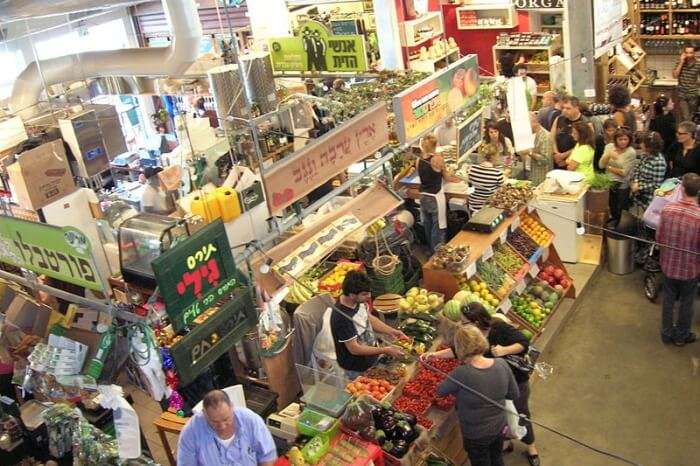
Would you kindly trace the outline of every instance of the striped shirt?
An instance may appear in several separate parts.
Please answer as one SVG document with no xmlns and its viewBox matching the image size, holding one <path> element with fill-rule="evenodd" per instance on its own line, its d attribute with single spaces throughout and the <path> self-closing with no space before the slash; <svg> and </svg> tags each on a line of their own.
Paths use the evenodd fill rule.
<svg viewBox="0 0 700 466">
<path fill-rule="evenodd" d="M 678 93 L 679 97 L 692 97 L 697 95 L 698 85 L 698 78 L 700 74 L 700 62 L 696 59 L 686 60 L 682 67 L 678 79 Z"/>
<path fill-rule="evenodd" d="M 658 188 L 665 179 L 666 167 L 666 162 L 662 153 L 654 156 L 643 155 L 634 170 L 632 177 L 633 182 L 639 183 L 639 190 L 633 194 L 632 199 L 634 205 L 646 209 L 649 205 L 653 197 L 654 191 Z"/>
<path fill-rule="evenodd" d="M 488 199 L 504 182 L 504 172 L 499 168 L 479 164 L 470 166 L 468 173 L 468 180 L 470 185 L 474 187 L 474 191 L 469 197 L 469 207 L 470 215 L 482 208 Z"/>
</svg>

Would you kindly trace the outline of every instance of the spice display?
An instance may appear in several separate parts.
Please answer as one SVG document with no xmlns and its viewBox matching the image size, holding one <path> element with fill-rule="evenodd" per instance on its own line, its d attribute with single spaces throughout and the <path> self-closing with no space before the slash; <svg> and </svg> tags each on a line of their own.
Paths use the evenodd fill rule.
<svg viewBox="0 0 700 466">
<path fill-rule="evenodd" d="M 436 250 L 432 260 L 435 267 L 440 269 L 444 269 L 456 273 L 460 273 L 467 267 L 470 251 L 468 246 L 459 246 L 455 247 L 448 245 L 440 245 Z"/>
<path fill-rule="evenodd" d="M 534 253 L 538 250 L 538 245 L 527 235 L 519 228 L 507 236 L 507 242 L 523 257 L 528 259 L 532 257 Z"/>
<path fill-rule="evenodd" d="M 508 212 L 514 212 L 529 202 L 533 196 L 533 192 L 529 183 L 521 182 L 522 183 L 508 184 L 502 186 L 490 196 L 486 204 L 492 207 L 502 209 Z"/>
<path fill-rule="evenodd" d="M 551 242 L 553 235 L 546 227 L 528 215 L 522 215 L 520 228 L 534 240 L 539 246 L 546 246 Z"/>
<path fill-rule="evenodd" d="M 523 260 L 508 246 L 501 244 L 494 248 L 494 254 L 493 259 L 499 267 L 511 275 L 515 275 L 522 269 L 525 264 Z"/>
</svg>

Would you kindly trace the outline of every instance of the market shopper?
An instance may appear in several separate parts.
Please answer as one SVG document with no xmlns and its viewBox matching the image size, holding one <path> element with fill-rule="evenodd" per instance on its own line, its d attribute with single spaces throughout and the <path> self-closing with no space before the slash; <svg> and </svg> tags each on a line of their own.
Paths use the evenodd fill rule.
<svg viewBox="0 0 700 466">
<path fill-rule="evenodd" d="M 375 332 L 383 334 L 392 339 L 398 339 L 407 338 L 405 334 L 399 330 L 392 328 L 370 313 L 367 306 L 371 296 L 371 283 L 366 273 L 357 271 L 349 271 L 342 284 L 342 293 L 336 303 L 331 315 L 330 325 L 335 347 L 337 363 L 345 372 L 346 378 L 353 380 L 376 363 L 378 356 L 385 354 L 394 357 L 400 357 L 403 353 L 398 347 L 390 346 L 378 347 Z"/>
<path fill-rule="evenodd" d="M 512 160 L 514 153 L 513 145 L 511 139 L 505 136 L 503 132 L 499 129 L 499 125 L 494 122 L 488 122 L 486 125 L 483 140 L 484 144 L 491 144 L 496 150 L 496 158 L 492 161 L 499 166 L 503 165 L 508 166 L 512 165 Z"/>
<path fill-rule="evenodd" d="M 676 133 L 677 143 L 671 146 L 671 147 L 666 155 L 669 169 L 668 175 L 675 178 L 679 178 L 687 173 L 693 173 L 700 174 L 700 146 L 695 139 L 695 135 L 697 128 L 693 122 L 687 121 L 679 123 Z"/>
<path fill-rule="evenodd" d="M 626 86 L 618 85 L 609 86 L 608 93 L 608 102 L 611 107 L 611 117 L 615 120 L 619 127 L 625 127 L 630 131 L 636 131 L 636 119 L 634 112 L 630 111 L 631 97 L 629 90 Z"/>
<path fill-rule="evenodd" d="M 561 113 L 561 97 L 554 91 L 547 91 L 543 94 L 542 101 L 542 106 L 538 112 L 538 120 L 541 126 L 548 130 L 552 127 L 553 122 Z"/>
<path fill-rule="evenodd" d="M 500 405 L 504 404 L 506 399 L 515 400 L 519 398 L 518 386 L 508 363 L 501 359 L 486 358 L 484 354 L 490 349 L 488 342 L 479 329 L 472 325 L 465 325 L 458 329 L 454 338 L 454 346 L 457 358 L 465 363 L 454 370 L 448 376 L 438 387 L 438 395 L 443 396 L 452 394 L 456 396 L 456 404 L 464 446 L 472 466 L 504 466 L 503 455 L 504 430 L 507 423 L 505 411 L 474 394 L 470 389 L 486 396 Z"/>
<path fill-rule="evenodd" d="M 572 136 L 576 144 L 566 159 L 566 166 L 568 170 L 582 173 L 588 179 L 594 176 L 593 163 L 594 152 L 593 143 L 594 145 L 593 131 L 589 123 L 578 122 L 573 125 L 572 132 Z"/>
<path fill-rule="evenodd" d="M 447 171 L 443 157 L 435 153 L 437 146 L 437 138 L 431 134 L 422 138 L 420 142 L 421 154 L 417 164 L 417 168 L 420 179 L 420 205 L 421 217 L 427 241 L 432 254 L 438 245 L 445 242 L 447 225 L 447 201 L 443 187 L 443 182 L 461 182 L 462 180 Z"/>
<path fill-rule="evenodd" d="M 562 100 L 561 106 L 562 114 L 555 119 L 552 125 L 551 131 L 554 144 L 554 162 L 557 167 L 564 168 L 568 167 L 566 161 L 576 145 L 576 141 L 573 136 L 573 127 L 575 123 L 585 123 L 589 125 L 593 134 L 593 128 L 588 117 L 584 116 L 581 111 L 581 105 L 578 98 L 569 96 L 565 96 Z"/>
<path fill-rule="evenodd" d="M 177 451 L 177 465 L 182 466 L 226 466 L 230 465 L 243 466 L 272 466 L 278 457 L 274 441 L 262 418 L 250 409 L 234 406 L 226 393 L 220 390 L 212 390 L 203 397 L 203 409 L 189 420 L 180 434 Z"/>
<path fill-rule="evenodd" d="M 594 172 L 604 172 L 604 169 L 599 168 L 599 163 L 607 145 L 613 143 L 614 143 L 614 136 L 619 127 L 616 121 L 612 118 L 608 118 L 603 122 L 601 134 L 597 135 L 595 139 L 594 166 Z"/>
<path fill-rule="evenodd" d="M 606 173 L 610 176 L 614 183 L 610 190 L 609 202 L 610 214 L 610 224 L 613 228 L 618 226 L 623 211 L 629 207 L 630 189 L 629 180 L 637 160 L 636 152 L 632 145 L 632 132 L 623 125 L 614 135 L 613 142 L 607 145 L 604 153 L 599 162 L 599 167 L 606 170 Z"/>
<path fill-rule="evenodd" d="M 473 187 L 474 191 L 469 195 L 468 204 L 470 215 L 473 214 L 482 208 L 488 199 L 504 182 L 505 178 L 504 171 L 500 168 L 496 166 L 495 161 L 497 157 L 497 149 L 491 144 L 483 144 L 479 151 L 483 157 L 483 161 L 477 164 L 471 165 L 468 170 L 468 179 L 469 185 Z"/>
<path fill-rule="evenodd" d="M 656 240 L 660 248 L 660 264 L 664 276 L 662 314 L 661 337 L 663 343 L 673 343 L 678 346 L 696 342 L 697 336 L 691 330 L 694 312 L 694 304 L 700 273 L 700 210 L 698 204 L 698 195 L 700 191 L 700 174 L 688 173 L 682 176 L 682 197 L 680 201 L 667 204 L 662 210 L 656 234 Z M 674 320 L 674 304 L 679 301 L 678 318 Z"/>
<path fill-rule="evenodd" d="M 696 59 L 694 45 L 687 43 L 683 45 L 678 63 L 672 72 L 673 77 L 678 79 L 677 93 L 678 93 L 681 121 L 691 121 L 693 118 L 697 109 L 698 90 L 700 73 L 700 62 Z"/>
<path fill-rule="evenodd" d="M 660 95 L 655 101 L 652 108 L 653 113 L 649 125 L 649 130 L 659 133 L 663 141 L 662 153 L 666 151 L 676 142 L 676 120 L 673 112 L 674 106 L 673 100 L 665 95 Z"/>
<path fill-rule="evenodd" d="M 534 142 L 533 149 L 529 150 L 524 153 L 526 169 L 529 165 L 529 173 L 527 179 L 535 186 L 539 185 L 545 180 L 547 173 L 553 169 L 553 162 L 552 155 L 553 149 L 551 135 L 546 129 L 541 126 L 535 113 L 530 113 L 530 119 L 531 129 L 535 137 Z"/>
<path fill-rule="evenodd" d="M 661 152 L 663 145 L 662 137 L 656 132 L 647 132 L 641 134 L 638 138 L 638 142 L 640 146 L 640 158 L 632 174 L 630 185 L 633 207 L 637 209 L 638 213 L 636 215 L 640 217 L 650 204 L 655 191 L 659 188 L 665 178 L 666 168 L 666 162 Z"/>
</svg>

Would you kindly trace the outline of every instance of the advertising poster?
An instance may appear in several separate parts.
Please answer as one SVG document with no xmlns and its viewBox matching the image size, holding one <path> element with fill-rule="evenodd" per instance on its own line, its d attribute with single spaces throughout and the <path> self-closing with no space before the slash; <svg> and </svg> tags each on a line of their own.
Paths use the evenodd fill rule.
<svg viewBox="0 0 700 466">
<path fill-rule="evenodd" d="M 360 72 L 368 69 L 364 35 L 334 35 L 321 23 L 309 20 L 300 23 L 300 30 L 297 36 L 268 39 L 273 69 L 278 72 L 288 71 L 339 72 Z"/>
<path fill-rule="evenodd" d="M 608 52 L 614 46 L 622 41 L 623 36 L 622 19 L 627 9 L 627 4 L 626 0 L 593 0 L 594 34 L 595 59 Z"/>
<path fill-rule="evenodd" d="M 477 100 L 479 81 L 477 55 L 469 54 L 442 71 L 432 75 L 399 94 L 393 98 L 393 106 L 396 117 L 396 131 L 401 143 L 412 143 L 447 117 Z"/>
</svg>

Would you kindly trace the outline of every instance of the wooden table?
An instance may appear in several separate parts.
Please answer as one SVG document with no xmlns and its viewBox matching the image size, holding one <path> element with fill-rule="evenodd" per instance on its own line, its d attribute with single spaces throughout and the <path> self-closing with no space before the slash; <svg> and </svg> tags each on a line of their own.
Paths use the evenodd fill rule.
<svg viewBox="0 0 700 466">
<path fill-rule="evenodd" d="M 175 466 L 176 462 L 173 451 L 170 446 L 165 432 L 173 433 L 179 435 L 183 428 L 190 418 L 178 416 L 170 412 L 166 411 L 156 420 L 154 421 L 154 425 L 156 428 L 170 465 Z"/>
</svg>

